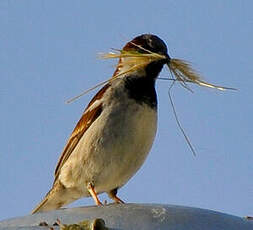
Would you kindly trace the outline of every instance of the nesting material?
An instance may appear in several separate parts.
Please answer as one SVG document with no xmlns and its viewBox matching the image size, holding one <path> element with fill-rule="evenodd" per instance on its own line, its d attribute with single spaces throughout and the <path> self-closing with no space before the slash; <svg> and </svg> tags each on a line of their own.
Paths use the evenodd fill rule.
<svg viewBox="0 0 253 230">
<path fill-rule="evenodd" d="M 134 71 L 138 70 L 138 69 L 143 67 L 154 61 L 158 61 L 160 60 L 167 59 L 167 57 L 163 55 L 149 51 L 137 45 L 135 45 L 139 48 L 146 52 L 146 53 L 139 52 L 135 51 L 131 51 L 119 50 L 113 49 L 117 52 L 110 52 L 99 56 L 104 59 L 120 58 L 124 58 L 124 64 L 128 64 L 131 67 L 119 75 L 113 76 L 116 77 Z M 179 59 L 171 58 L 167 64 L 168 67 L 175 79 L 173 80 L 179 81 L 184 87 L 189 89 L 187 83 L 193 83 L 202 86 L 216 89 L 221 90 L 225 90 L 229 89 L 232 90 L 236 90 L 233 88 L 231 88 L 212 84 L 204 81 L 201 77 L 191 66 L 189 62 Z"/>
</svg>

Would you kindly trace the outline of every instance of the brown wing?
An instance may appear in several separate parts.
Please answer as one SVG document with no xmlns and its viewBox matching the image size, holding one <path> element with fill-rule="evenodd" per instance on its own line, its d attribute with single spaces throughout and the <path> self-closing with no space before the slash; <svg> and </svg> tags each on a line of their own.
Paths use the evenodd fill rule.
<svg viewBox="0 0 253 230">
<path fill-rule="evenodd" d="M 101 98 L 110 85 L 108 84 L 107 84 L 96 94 L 88 105 L 83 114 L 72 133 L 58 161 L 55 171 L 55 178 L 54 183 L 55 183 L 59 176 L 60 170 L 69 157 L 76 146 L 85 132 L 97 118 L 98 118 L 102 111 L 102 103 L 98 105 L 98 106 L 91 110 L 89 110 L 89 108 L 93 103 Z"/>
</svg>

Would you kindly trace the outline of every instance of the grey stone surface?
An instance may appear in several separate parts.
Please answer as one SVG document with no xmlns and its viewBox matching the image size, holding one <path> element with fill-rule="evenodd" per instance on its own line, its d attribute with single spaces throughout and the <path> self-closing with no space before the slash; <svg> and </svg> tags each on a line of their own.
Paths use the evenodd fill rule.
<svg viewBox="0 0 253 230">
<path fill-rule="evenodd" d="M 247 219 L 226 214 L 209 210 L 189 207 L 157 204 L 112 204 L 100 207 L 92 206 L 76 208 L 70 208 L 20 217 L 6 220 L 0 222 L 0 230 L 44 229 L 50 229 L 47 227 L 42 227 L 38 226 L 39 223 L 44 221 L 51 225 L 59 218 L 62 224 L 70 224 L 77 223 L 86 219 L 93 219 L 100 218 L 104 219 L 107 228 L 115 230 L 253 230 L 253 221 Z M 55 230 L 59 227 L 54 227 Z"/>
</svg>

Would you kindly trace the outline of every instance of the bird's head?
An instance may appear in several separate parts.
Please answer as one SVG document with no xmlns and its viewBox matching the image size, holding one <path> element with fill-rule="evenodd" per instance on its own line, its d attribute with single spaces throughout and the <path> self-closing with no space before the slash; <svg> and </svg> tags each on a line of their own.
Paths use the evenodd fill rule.
<svg viewBox="0 0 253 230">
<path fill-rule="evenodd" d="M 167 62 L 170 59 L 167 53 L 167 47 L 163 40 L 158 37 L 158 36 L 150 34 L 144 34 L 134 38 L 134 39 L 129 42 L 123 47 L 123 51 L 136 52 L 136 53 L 145 54 L 159 54 L 165 58 L 164 60 L 168 59 Z"/>
<path fill-rule="evenodd" d="M 150 34 L 144 34 L 136 37 L 125 45 L 122 50 L 119 50 L 119 61 L 115 72 L 113 77 L 118 77 L 122 76 L 123 77 L 127 75 L 131 74 L 156 78 L 161 70 L 164 64 L 168 64 L 170 62 L 170 58 L 167 52 L 167 47 L 165 43 L 158 36 Z"/>
</svg>

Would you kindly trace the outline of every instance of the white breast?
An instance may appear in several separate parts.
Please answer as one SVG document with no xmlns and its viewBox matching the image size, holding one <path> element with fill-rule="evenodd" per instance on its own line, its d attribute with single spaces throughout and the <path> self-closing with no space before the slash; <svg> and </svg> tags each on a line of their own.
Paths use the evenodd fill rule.
<svg viewBox="0 0 253 230">
<path fill-rule="evenodd" d="M 115 188 L 120 187 L 126 183 L 136 172 L 142 165 L 152 145 L 155 136 L 157 124 L 157 114 L 156 110 L 145 104 L 137 104 L 134 99 L 129 99 L 128 95 L 124 92 L 122 87 L 117 85 L 116 88 L 108 90 L 103 99 L 103 111 L 84 134 L 68 160 L 62 167 L 59 178 L 66 187 L 78 187 L 83 190 L 84 196 L 87 192 L 85 186 L 89 182 L 93 182 L 97 193 L 109 191 Z"/>
</svg>

